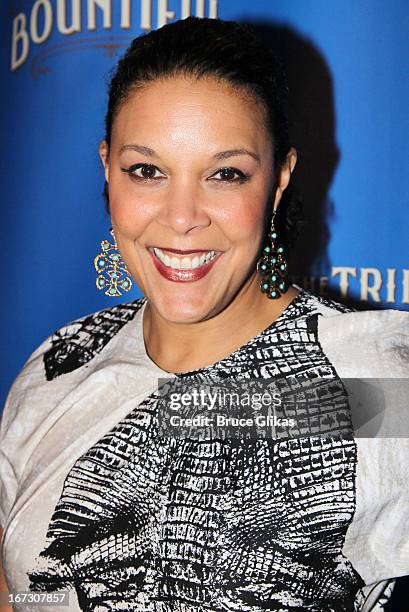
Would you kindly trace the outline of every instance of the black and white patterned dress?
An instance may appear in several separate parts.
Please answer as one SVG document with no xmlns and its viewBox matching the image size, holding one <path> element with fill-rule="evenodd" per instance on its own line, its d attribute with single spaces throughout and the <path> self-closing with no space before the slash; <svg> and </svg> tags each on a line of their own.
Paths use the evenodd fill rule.
<svg viewBox="0 0 409 612">
<path fill-rule="evenodd" d="M 104 309 L 64 326 L 44 341 L 28 360 L 9 393 L 0 432 L 1 487 L 0 522 L 5 529 L 3 560 L 10 588 L 36 592 L 70 590 L 70 611 L 134 610 L 143 612 L 302 611 L 320 612 L 382 610 L 397 576 L 409 574 L 409 494 L 407 488 L 409 449 L 407 438 L 360 438 L 355 435 L 348 393 L 342 379 L 357 377 L 409 378 L 409 313 L 394 311 L 357 312 L 303 289 L 275 322 L 227 357 L 207 367 L 171 376 L 188 383 L 265 379 L 297 384 L 305 380 L 331 380 L 331 387 L 315 385 L 316 397 L 304 406 L 297 435 L 287 435 L 285 427 L 274 436 L 244 440 L 201 437 L 197 439 L 162 436 L 158 426 L 158 377 L 169 376 L 151 361 L 144 348 L 142 322 L 145 298 Z M 301 429 L 308 422 L 310 435 Z"/>
</svg>

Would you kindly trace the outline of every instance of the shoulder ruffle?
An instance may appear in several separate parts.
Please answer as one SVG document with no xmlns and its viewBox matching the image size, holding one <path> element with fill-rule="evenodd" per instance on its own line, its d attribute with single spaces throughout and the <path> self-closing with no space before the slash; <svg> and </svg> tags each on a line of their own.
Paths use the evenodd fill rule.
<svg viewBox="0 0 409 612">
<path fill-rule="evenodd" d="M 340 376 L 345 377 L 354 377 L 405 378 L 409 377 L 409 311 L 385 310 L 375 311 L 353 311 L 339 314 L 335 313 L 322 313 L 318 318 L 318 338 L 325 353 L 334 364 Z"/>
<path fill-rule="evenodd" d="M 4 527 L 17 493 L 17 486 L 25 466 L 34 448 L 43 435 L 42 426 L 56 405 L 61 402 L 74 385 L 78 385 L 81 377 L 66 380 L 63 375 L 73 371 L 85 365 L 108 344 L 127 322 L 133 319 L 144 303 L 145 298 L 141 297 L 133 302 L 120 304 L 83 316 L 62 326 L 49 336 L 32 352 L 15 378 L 8 392 L 0 417 L 0 523 Z M 48 382 L 57 378 L 59 383 L 50 390 Z M 84 377 L 90 374 L 86 371 Z"/>
</svg>

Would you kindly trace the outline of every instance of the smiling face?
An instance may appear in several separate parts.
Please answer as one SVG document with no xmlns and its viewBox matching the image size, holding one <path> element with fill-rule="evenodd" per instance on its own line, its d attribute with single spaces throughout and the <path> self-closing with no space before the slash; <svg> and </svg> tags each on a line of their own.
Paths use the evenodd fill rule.
<svg viewBox="0 0 409 612">
<path fill-rule="evenodd" d="M 113 126 L 109 151 L 105 140 L 100 144 L 100 153 L 109 187 L 109 199 L 112 225 L 119 250 L 130 272 L 143 293 L 164 319 L 175 322 L 196 322 L 209 318 L 224 309 L 256 276 L 257 253 L 263 238 L 263 224 L 267 206 L 270 210 L 278 204 L 282 191 L 275 183 L 272 140 L 265 126 L 264 111 L 253 99 L 225 83 L 209 77 L 199 80 L 181 77 L 157 80 L 130 94 L 117 113 Z M 257 283 L 253 283 L 255 290 L 260 294 Z"/>
</svg>

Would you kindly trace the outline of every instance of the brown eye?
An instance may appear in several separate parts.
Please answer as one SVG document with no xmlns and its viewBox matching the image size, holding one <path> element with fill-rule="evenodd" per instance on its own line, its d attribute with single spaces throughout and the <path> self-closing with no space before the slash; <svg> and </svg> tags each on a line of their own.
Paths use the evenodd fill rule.
<svg viewBox="0 0 409 612">
<path fill-rule="evenodd" d="M 151 179 L 155 177 L 155 173 L 156 169 L 153 165 L 145 165 L 147 166 L 142 166 L 140 169 L 142 178 Z"/>
<path fill-rule="evenodd" d="M 236 182 L 245 182 L 249 177 L 239 169 L 231 167 L 226 167 L 220 169 L 214 176 L 220 175 L 221 178 L 216 180 L 229 183 Z"/>
<path fill-rule="evenodd" d="M 160 172 L 157 167 L 151 164 L 143 164 L 139 163 L 133 165 L 128 168 L 121 168 L 122 171 L 128 173 L 134 178 L 147 181 L 154 180 L 158 179 L 163 177 L 163 175 L 159 176 L 155 176 L 156 171 Z"/>
<path fill-rule="evenodd" d="M 230 168 L 225 168 L 220 171 L 221 177 L 225 180 L 233 180 L 235 177 L 235 171 Z"/>
</svg>

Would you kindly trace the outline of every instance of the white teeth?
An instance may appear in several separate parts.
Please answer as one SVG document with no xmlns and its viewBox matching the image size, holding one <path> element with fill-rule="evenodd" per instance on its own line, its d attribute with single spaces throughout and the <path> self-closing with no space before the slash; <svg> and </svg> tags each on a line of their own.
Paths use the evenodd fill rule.
<svg viewBox="0 0 409 612">
<path fill-rule="evenodd" d="M 190 258 L 184 256 L 180 262 L 180 268 L 183 269 L 191 269 L 191 262 Z"/>
<path fill-rule="evenodd" d="M 204 254 L 200 257 L 196 255 L 193 257 L 185 256 L 181 258 L 177 257 L 171 257 L 156 247 L 154 247 L 153 250 L 155 254 L 162 263 L 167 266 L 176 269 L 188 270 L 189 269 L 194 269 L 207 263 L 216 256 L 217 252 L 212 250 Z"/>
<path fill-rule="evenodd" d="M 176 257 L 172 257 L 170 260 L 170 264 L 169 262 L 170 267 L 177 269 L 180 269 L 180 259 Z"/>
</svg>

